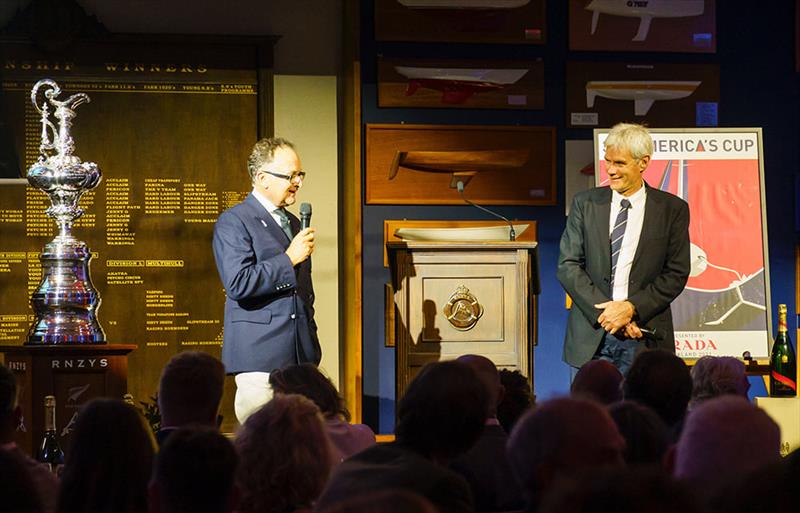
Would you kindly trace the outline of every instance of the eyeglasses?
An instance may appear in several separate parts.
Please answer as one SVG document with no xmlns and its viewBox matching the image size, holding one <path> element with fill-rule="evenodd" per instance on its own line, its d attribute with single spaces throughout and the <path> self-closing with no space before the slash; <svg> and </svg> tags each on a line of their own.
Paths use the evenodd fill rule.
<svg viewBox="0 0 800 513">
<path fill-rule="evenodd" d="M 303 182 L 305 178 L 306 174 L 304 171 L 294 171 L 291 175 L 278 173 L 262 170 L 262 172 L 269 174 L 273 176 L 287 180 L 290 182 L 298 181 Z"/>
</svg>

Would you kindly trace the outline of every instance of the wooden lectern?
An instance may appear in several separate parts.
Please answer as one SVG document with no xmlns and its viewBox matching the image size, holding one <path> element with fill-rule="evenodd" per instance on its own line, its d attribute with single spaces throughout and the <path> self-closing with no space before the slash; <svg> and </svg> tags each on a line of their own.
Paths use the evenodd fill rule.
<svg viewBox="0 0 800 513">
<path fill-rule="evenodd" d="M 387 322 L 392 323 L 396 349 L 396 398 L 400 398 L 409 383 L 425 363 L 455 358 L 464 354 L 480 354 L 490 359 L 500 368 L 519 370 L 533 383 L 533 347 L 536 342 L 537 303 L 536 296 L 539 292 L 537 242 L 445 242 L 389 241 L 387 245 L 394 293 L 394 312 L 389 312 Z"/>
<path fill-rule="evenodd" d="M 17 377 L 19 403 L 23 412 L 23 425 L 16 432 L 15 442 L 27 453 L 33 455 L 44 435 L 44 396 L 54 395 L 56 399 L 56 424 L 62 447 L 66 450 L 69 445 L 69 434 L 80 407 L 88 401 L 97 397 L 109 397 L 122 399 L 127 390 L 127 354 L 138 347 L 133 344 L 98 344 L 94 345 L 0 345 L 0 353 L 5 354 L 5 364 Z"/>
</svg>

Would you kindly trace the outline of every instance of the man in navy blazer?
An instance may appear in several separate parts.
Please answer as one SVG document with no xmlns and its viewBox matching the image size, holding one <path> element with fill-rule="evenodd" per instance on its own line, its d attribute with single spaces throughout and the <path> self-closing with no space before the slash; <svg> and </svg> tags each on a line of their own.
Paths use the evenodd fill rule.
<svg viewBox="0 0 800 513">
<path fill-rule="evenodd" d="M 226 292 L 224 331 L 222 358 L 227 373 L 235 375 L 237 387 L 235 409 L 238 420 L 243 423 L 247 416 L 269 400 L 271 393 L 268 380 L 270 371 L 289 365 L 307 362 L 319 364 L 321 353 L 314 316 L 310 257 L 314 248 L 314 228 L 301 229 L 299 220 L 283 208 L 295 203 L 297 193 L 303 184 L 305 173 L 292 143 L 281 138 L 269 138 L 256 143 L 248 160 L 248 169 L 254 188 L 244 201 L 221 214 L 214 228 L 213 249 L 218 270 Z"/>
<path fill-rule="evenodd" d="M 591 189 L 575 195 L 561 241 L 557 276 L 560 282 L 573 301 L 565 337 L 564 360 L 575 369 L 592 359 L 610 360 L 625 374 L 636 354 L 646 346 L 674 352 L 674 337 L 670 304 L 683 290 L 690 272 L 689 211 L 687 203 L 674 195 L 648 186 L 642 177 L 653 152 L 653 142 L 647 129 L 640 125 L 620 123 L 612 128 L 605 142 L 605 165 L 611 186 Z"/>
</svg>

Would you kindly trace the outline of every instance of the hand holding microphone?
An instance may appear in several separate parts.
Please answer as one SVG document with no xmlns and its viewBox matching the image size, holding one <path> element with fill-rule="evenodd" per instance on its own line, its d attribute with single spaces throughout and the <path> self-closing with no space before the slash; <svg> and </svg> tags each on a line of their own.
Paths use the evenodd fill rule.
<svg viewBox="0 0 800 513">
<path fill-rule="evenodd" d="M 315 232 L 314 228 L 310 228 L 312 209 L 310 203 L 301 203 L 300 208 L 301 231 L 292 239 L 289 248 L 285 251 L 294 266 L 306 260 L 313 253 Z"/>
</svg>

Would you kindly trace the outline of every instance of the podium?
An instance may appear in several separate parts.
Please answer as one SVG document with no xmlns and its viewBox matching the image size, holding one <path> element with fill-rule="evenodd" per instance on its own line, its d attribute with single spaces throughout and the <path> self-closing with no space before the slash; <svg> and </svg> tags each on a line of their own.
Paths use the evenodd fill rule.
<svg viewBox="0 0 800 513">
<path fill-rule="evenodd" d="M 386 245 L 389 257 L 392 280 L 394 308 L 387 312 L 388 332 L 393 333 L 396 350 L 396 399 L 401 398 L 408 384 L 426 363 L 455 358 L 464 354 L 480 354 L 492 360 L 499 369 L 519 370 L 533 383 L 533 347 L 536 343 L 537 297 L 539 292 L 537 242 L 454 242 L 388 241 Z"/>
<path fill-rule="evenodd" d="M 23 422 L 16 432 L 15 441 L 26 453 L 33 455 L 44 434 L 44 396 L 54 395 L 56 399 L 56 424 L 62 447 L 66 450 L 69 445 L 69 435 L 80 407 L 93 398 L 102 397 L 122 398 L 127 391 L 127 354 L 138 347 L 133 344 L 88 344 L 84 345 L 57 345 L 47 346 L 1 345 L 0 351 L 5 357 L 5 365 L 16 374 L 19 401 L 23 414 Z"/>
</svg>

